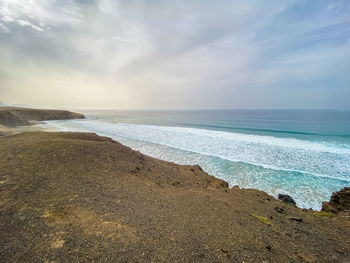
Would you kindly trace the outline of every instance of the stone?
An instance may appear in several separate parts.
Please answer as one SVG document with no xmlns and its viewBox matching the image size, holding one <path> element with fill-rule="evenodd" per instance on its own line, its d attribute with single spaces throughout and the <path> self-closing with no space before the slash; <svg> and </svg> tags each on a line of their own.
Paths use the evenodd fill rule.
<svg viewBox="0 0 350 263">
<path fill-rule="evenodd" d="M 279 213 L 281 213 L 285 210 L 282 208 L 277 206 L 278 207 L 273 208 Z"/>
<path fill-rule="evenodd" d="M 350 214 L 350 187 L 346 187 L 341 190 L 337 192 L 332 193 L 332 195 L 329 202 L 323 202 L 322 205 L 322 209 L 321 211 L 334 213 L 335 214 L 341 213 L 341 212 Z"/>
<path fill-rule="evenodd" d="M 302 218 L 290 217 L 287 219 L 299 222 L 302 222 L 304 220 Z"/>
<path fill-rule="evenodd" d="M 271 246 L 269 243 L 265 243 L 265 247 L 266 249 L 271 250 L 272 247 Z"/>
<path fill-rule="evenodd" d="M 296 203 L 293 198 L 289 195 L 285 194 L 278 194 L 278 199 L 283 202 L 287 204 L 297 205 L 296 204 Z"/>
</svg>

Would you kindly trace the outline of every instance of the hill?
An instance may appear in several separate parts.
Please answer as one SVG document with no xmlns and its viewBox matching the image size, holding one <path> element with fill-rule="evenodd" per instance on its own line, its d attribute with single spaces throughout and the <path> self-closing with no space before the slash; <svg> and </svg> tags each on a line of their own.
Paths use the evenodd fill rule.
<svg viewBox="0 0 350 263">
<path fill-rule="evenodd" d="M 8 107 L 0 107 L 0 125 L 3 125 L 7 127 L 12 127 L 24 125 L 29 125 L 33 122 L 37 121 L 54 120 L 69 119 L 84 118 L 84 115 L 64 110 L 56 110 L 36 109 L 28 108 L 12 107 Z"/>
<path fill-rule="evenodd" d="M 108 138 L 88 133 L 55 133 L 37 132 L 20 134 L 0 138 L 0 191 L 1 195 L 0 232 L 1 261 L 6 262 L 349 262 L 350 252 L 350 227 L 347 217 L 330 213 L 305 210 L 281 202 L 261 191 L 250 189 L 229 188 L 227 183 L 208 175 L 198 166 L 183 166 L 147 157 Z"/>
</svg>

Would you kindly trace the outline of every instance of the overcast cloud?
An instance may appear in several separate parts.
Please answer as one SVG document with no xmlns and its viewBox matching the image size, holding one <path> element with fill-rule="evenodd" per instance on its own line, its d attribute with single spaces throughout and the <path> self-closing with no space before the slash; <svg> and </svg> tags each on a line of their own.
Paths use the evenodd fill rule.
<svg viewBox="0 0 350 263">
<path fill-rule="evenodd" d="M 198 0 L 179 1 L 135 0 L 1 0 L 0 7 L 0 101 L 10 104 L 21 103 L 45 107 L 88 108 L 206 109 L 239 108 L 350 108 L 350 2 L 346 0 L 333 1 L 283 0 L 220 1 Z"/>
</svg>

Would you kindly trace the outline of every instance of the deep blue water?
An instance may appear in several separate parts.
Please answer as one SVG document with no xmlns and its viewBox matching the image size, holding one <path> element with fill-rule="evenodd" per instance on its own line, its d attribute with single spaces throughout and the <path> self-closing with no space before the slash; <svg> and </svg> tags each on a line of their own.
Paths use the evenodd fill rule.
<svg viewBox="0 0 350 263">
<path fill-rule="evenodd" d="M 322 201 L 328 200 L 333 191 L 337 191 L 346 186 L 350 186 L 350 111 L 332 110 L 241 110 L 203 111 L 82 111 L 87 115 L 87 120 L 52 121 L 46 123 L 64 131 L 88 131 L 111 137 L 134 149 L 156 158 L 183 164 L 199 164 L 207 172 L 229 182 L 231 186 L 236 185 L 245 188 L 257 188 L 275 196 L 279 193 L 286 193 L 291 195 L 300 207 L 320 209 Z"/>
</svg>

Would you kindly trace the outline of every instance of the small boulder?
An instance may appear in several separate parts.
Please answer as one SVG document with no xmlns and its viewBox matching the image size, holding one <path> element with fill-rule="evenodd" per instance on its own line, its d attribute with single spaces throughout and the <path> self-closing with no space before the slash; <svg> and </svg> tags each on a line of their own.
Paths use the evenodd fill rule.
<svg viewBox="0 0 350 263">
<path fill-rule="evenodd" d="M 350 215 L 350 187 L 346 187 L 341 190 L 337 192 L 332 193 L 332 195 L 329 202 L 323 202 L 322 205 L 322 210 L 320 211 L 331 212 L 337 214 L 342 212 L 345 213 L 349 213 Z"/>
<path fill-rule="evenodd" d="M 282 208 L 277 206 L 278 207 L 273 208 L 279 213 L 281 213 L 285 210 Z"/>
<path fill-rule="evenodd" d="M 270 244 L 266 242 L 265 244 L 265 248 L 268 250 L 271 250 L 272 248 Z"/>
<path fill-rule="evenodd" d="M 229 186 L 227 182 L 217 178 L 213 177 L 211 177 L 208 181 L 210 185 L 216 188 L 223 188 L 225 189 L 229 187 Z"/>
<path fill-rule="evenodd" d="M 231 188 L 234 190 L 240 190 L 239 186 L 237 185 L 236 185 Z"/>
<path fill-rule="evenodd" d="M 294 217 L 288 217 L 289 220 L 291 220 L 299 222 L 303 222 L 303 219 L 302 218 Z"/>
<path fill-rule="evenodd" d="M 278 199 L 283 202 L 287 204 L 297 205 L 296 204 L 296 203 L 293 198 L 289 195 L 285 194 L 278 194 Z"/>
</svg>

